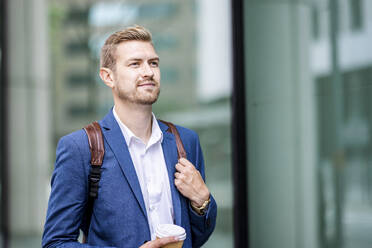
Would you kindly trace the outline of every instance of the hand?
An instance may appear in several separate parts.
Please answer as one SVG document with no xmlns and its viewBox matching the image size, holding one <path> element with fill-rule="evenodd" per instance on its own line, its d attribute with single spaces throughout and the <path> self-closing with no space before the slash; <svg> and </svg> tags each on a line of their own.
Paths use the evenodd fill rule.
<svg viewBox="0 0 372 248">
<path fill-rule="evenodd" d="M 178 242 L 180 240 L 178 240 L 174 237 L 164 237 L 166 238 L 162 238 L 147 242 L 138 248 L 160 248 L 170 243 Z"/>
<path fill-rule="evenodd" d="M 182 195 L 186 197 L 190 200 L 192 205 L 196 207 L 201 207 L 205 201 L 209 199 L 210 195 L 209 191 L 200 173 L 194 166 L 191 162 L 184 158 L 181 158 L 178 162 L 175 167 L 177 171 L 175 174 L 175 185 Z"/>
</svg>

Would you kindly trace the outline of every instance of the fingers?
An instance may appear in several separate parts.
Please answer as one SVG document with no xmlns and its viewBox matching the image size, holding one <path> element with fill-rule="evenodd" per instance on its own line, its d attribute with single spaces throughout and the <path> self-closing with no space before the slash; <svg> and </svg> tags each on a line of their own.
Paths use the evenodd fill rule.
<svg viewBox="0 0 372 248">
<path fill-rule="evenodd" d="M 184 184 L 180 179 L 175 179 L 174 182 L 175 185 L 178 190 L 182 191 L 183 190 L 185 185 Z"/>
<path fill-rule="evenodd" d="M 178 241 L 175 237 L 171 236 L 172 237 L 168 237 L 162 238 L 147 242 L 139 248 L 160 248 L 167 244 L 176 242 Z"/>
<path fill-rule="evenodd" d="M 194 169 L 194 166 L 190 161 L 185 158 L 180 158 L 178 162 L 182 165 L 186 167 L 193 167 Z"/>
<path fill-rule="evenodd" d="M 149 248 L 159 248 L 170 243 L 173 243 L 179 241 L 174 237 L 167 237 L 163 238 L 157 239 L 153 241 L 152 240 L 150 245 Z"/>
<path fill-rule="evenodd" d="M 183 165 L 179 163 L 178 162 L 175 166 L 176 170 L 179 172 L 184 173 L 185 172 L 187 168 Z"/>
<path fill-rule="evenodd" d="M 182 158 L 181 157 L 175 167 L 178 172 L 185 173 L 186 171 L 190 171 L 191 172 L 197 169 L 195 167 L 190 161 L 186 160 L 188 159 Z"/>
<path fill-rule="evenodd" d="M 175 185 L 178 186 L 183 183 L 190 184 L 191 184 L 193 179 L 195 176 L 193 171 L 189 171 L 187 168 L 184 172 L 175 172 L 174 176 L 175 178 Z"/>
<path fill-rule="evenodd" d="M 193 164 L 186 159 L 182 158 L 178 161 L 180 162 L 175 165 L 176 170 L 177 170 L 174 175 L 175 179 L 175 184 L 179 190 L 181 189 L 183 184 L 190 185 L 196 176 L 197 178 L 199 173 L 200 174 L 193 165 Z"/>
<path fill-rule="evenodd" d="M 185 176 L 179 172 L 175 172 L 174 176 L 175 176 L 176 179 L 183 179 Z"/>
</svg>

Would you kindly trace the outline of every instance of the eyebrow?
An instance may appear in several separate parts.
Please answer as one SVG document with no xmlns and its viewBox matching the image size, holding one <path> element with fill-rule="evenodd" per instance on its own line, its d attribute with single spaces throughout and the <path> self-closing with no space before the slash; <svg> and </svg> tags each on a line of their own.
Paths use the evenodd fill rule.
<svg viewBox="0 0 372 248">
<path fill-rule="evenodd" d="M 131 58 L 126 61 L 143 61 L 143 59 L 137 58 Z M 160 60 L 159 57 L 154 57 L 147 60 L 151 61 L 155 60 L 159 61 Z"/>
</svg>

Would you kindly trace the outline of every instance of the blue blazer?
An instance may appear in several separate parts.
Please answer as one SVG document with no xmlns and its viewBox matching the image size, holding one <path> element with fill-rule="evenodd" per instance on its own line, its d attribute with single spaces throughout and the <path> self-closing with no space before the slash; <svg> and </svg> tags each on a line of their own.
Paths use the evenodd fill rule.
<svg viewBox="0 0 372 248">
<path fill-rule="evenodd" d="M 140 246 L 146 241 L 151 240 L 144 200 L 129 151 L 119 126 L 115 119 L 111 110 L 100 123 L 104 138 L 105 154 L 101 171 L 101 179 L 99 183 L 98 197 L 94 204 L 87 244 L 81 244 L 77 241 L 79 234 L 79 228 L 86 226 L 84 215 L 88 196 L 88 178 L 90 167 L 90 151 L 86 134 L 82 129 L 61 138 L 57 147 L 55 168 L 51 180 L 51 191 L 42 241 L 42 247 L 118 247 L 135 248 Z M 208 210 L 204 216 L 199 216 L 191 209 L 189 200 L 180 194 L 174 184 L 175 165 L 177 161 L 177 149 L 174 135 L 168 132 L 165 124 L 158 122 L 163 134 L 162 147 L 168 172 L 174 210 L 174 223 L 185 228 L 187 235 L 183 248 L 200 247 L 205 243 L 213 231 L 216 223 L 217 207 L 216 203 L 212 196 Z M 187 158 L 194 164 L 204 178 L 204 164 L 202 152 L 197 134 L 189 129 L 177 126 L 187 154 Z"/>
</svg>

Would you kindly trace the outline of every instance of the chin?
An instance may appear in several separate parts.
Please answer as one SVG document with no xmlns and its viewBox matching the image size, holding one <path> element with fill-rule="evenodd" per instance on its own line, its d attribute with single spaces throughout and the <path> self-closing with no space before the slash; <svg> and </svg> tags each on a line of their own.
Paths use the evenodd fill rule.
<svg viewBox="0 0 372 248">
<path fill-rule="evenodd" d="M 150 105 L 154 104 L 157 100 L 159 96 L 160 92 L 160 90 L 155 91 L 157 92 L 150 92 L 139 94 L 130 94 L 122 92 L 119 92 L 118 97 L 126 102 L 134 104 L 145 105 Z"/>
<path fill-rule="evenodd" d="M 154 98 L 156 99 L 138 99 L 137 102 L 138 104 L 145 105 L 150 105 L 154 104 L 157 100 L 159 98 Z"/>
<path fill-rule="evenodd" d="M 160 92 L 161 91 L 157 91 L 156 93 L 150 95 L 150 96 L 139 98 L 137 99 L 137 103 L 145 105 L 150 105 L 154 104 L 157 100 L 159 96 Z"/>
</svg>

